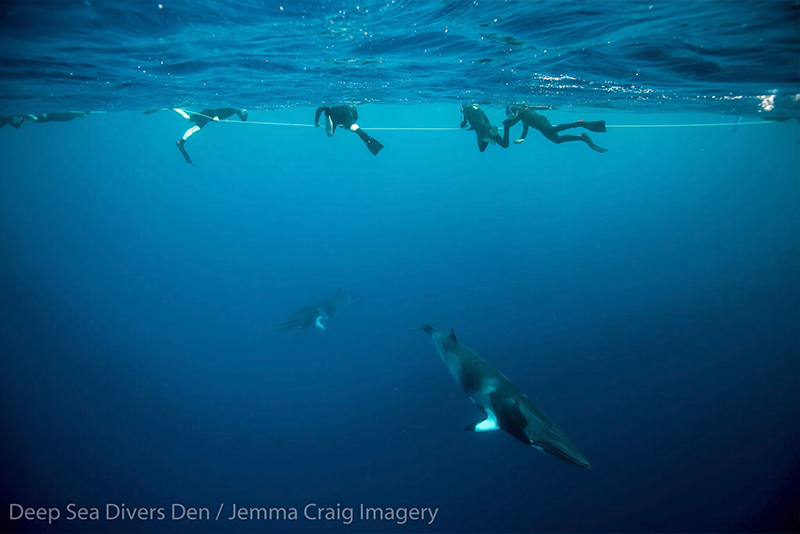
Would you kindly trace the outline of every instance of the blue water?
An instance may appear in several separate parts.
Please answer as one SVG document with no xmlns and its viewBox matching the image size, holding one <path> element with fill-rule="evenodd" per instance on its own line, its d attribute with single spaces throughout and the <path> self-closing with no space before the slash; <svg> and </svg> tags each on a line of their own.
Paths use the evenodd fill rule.
<svg viewBox="0 0 800 534">
<path fill-rule="evenodd" d="M 797 530 L 800 433 L 800 122 L 761 122 L 761 117 L 798 115 L 798 3 L 552 3 L 353 3 L 275 4 L 197 2 L 141 4 L 91 1 L 82 3 L 0 3 L 0 107 L 5 114 L 86 109 L 109 112 L 67 122 L 0 128 L 0 474 L 0 532 L 763 532 Z M 566 433 L 593 465 L 584 471 L 525 446 L 503 432 L 463 432 L 480 414 L 446 372 L 428 336 L 408 327 L 434 321 L 507 375 Z M 582 143 L 552 144 L 533 130 L 523 144 L 477 151 L 474 132 L 458 131 L 458 104 L 478 99 L 494 124 L 504 118 L 504 102 L 522 100 L 555 107 L 545 113 L 553 123 L 605 119 L 609 132 L 590 135 L 609 152 L 598 155 Z M 309 502 L 328 507 L 430 507 L 439 509 L 435 522 L 305 520 L 301 511 Z M 189 125 L 170 110 L 144 116 L 141 110 L 173 106 L 248 107 L 249 121 L 210 124 L 186 143 L 195 165 L 186 165 L 174 145 Z M 319 102 L 359 102 L 359 124 L 387 147 L 376 157 L 346 130 L 330 138 L 310 125 Z M 342 288 L 360 294 L 325 330 L 274 330 L 293 311 Z M 299 508 L 298 520 L 227 520 L 233 506 Z M 165 508 L 167 519 L 104 519 L 108 503 L 128 507 Z M 59 520 L 11 519 L 11 504 L 59 509 Z M 171 520 L 172 503 L 210 509 L 211 520 Z M 67 520 L 68 504 L 101 510 L 99 520 Z M 740 126 L 649 126 L 736 123 L 743 116 Z"/>
</svg>

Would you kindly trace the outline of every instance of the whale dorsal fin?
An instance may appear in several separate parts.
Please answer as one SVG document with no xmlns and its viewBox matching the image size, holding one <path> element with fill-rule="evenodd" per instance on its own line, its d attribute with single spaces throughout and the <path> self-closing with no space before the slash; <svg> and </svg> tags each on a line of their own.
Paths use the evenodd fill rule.
<svg viewBox="0 0 800 534">
<path fill-rule="evenodd" d="M 448 336 L 453 342 L 458 343 L 457 340 L 454 330 L 451 327 L 451 332 L 449 336 Z"/>
</svg>

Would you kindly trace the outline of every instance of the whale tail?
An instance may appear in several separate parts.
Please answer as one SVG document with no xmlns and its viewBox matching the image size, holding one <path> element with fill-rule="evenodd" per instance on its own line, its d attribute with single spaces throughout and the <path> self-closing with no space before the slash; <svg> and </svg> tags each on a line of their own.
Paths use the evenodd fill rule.
<svg viewBox="0 0 800 534">
<path fill-rule="evenodd" d="M 409 330 L 424 330 L 427 334 L 431 335 L 435 328 L 436 324 L 440 321 L 438 319 L 430 323 L 423 324 L 409 327 Z"/>
<path fill-rule="evenodd" d="M 409 327 L 409 330 L 422 330 L 426 332 L 427 334 L 431 335 L 434 329 L 432 325 L 426 324 L 422 324 L 424 325 L 421 325 Z"/>
</svg>

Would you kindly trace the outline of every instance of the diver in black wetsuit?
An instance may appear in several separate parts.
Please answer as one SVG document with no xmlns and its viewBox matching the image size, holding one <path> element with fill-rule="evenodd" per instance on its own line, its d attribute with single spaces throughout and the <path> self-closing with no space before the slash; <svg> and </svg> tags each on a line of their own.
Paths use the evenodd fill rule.
<svg viewBox="0 0 800 534">
<path fill-rule="evenodd" d="M 24 115 L 14 115 L 10 116 L 0 116 L 0 128 L 6 125 L 10 125 L 15 128 L 18 129 L 21 125 L 28 117 Z"/>
<path fill-rule="evenodd" d="M 464 128 L 468 123 L 470 126 L 469 130 L 473 130 L 476 132 L 478 145 L 480 152 L 484 152 L 487 147 L 490 143 L 499 145 L 503 148 L 508 148 L 509 144 L 509 127 L 513 122 L 509 119 L 503 120 L 504 129 L 503 138 L 497 136 L 497 127 L 491 125 L 487 116 L 475 103 L 470 105 L 465 105 L 461 107 L 462 115 L 461 127 Z"/>
<path fill-rule="evenodd" d="M 332 107 L 320 107 L 316 110 L 314 122 L 316 127 L 320 127 L 319 120 L 322 114 L 325 113 L 325 127 L 328 137 L 332 137 L 337 126 L 342 126 L 357 134 L 362 140 L 373 155 L 377 155 L 384 146 L 361 129 L 356 123 L 358 119 L 358 114 L 355 106 L 351 105 L 341 105 Z"/>
<path fill-rule="evenodd" d="M 72 112 L 68 112 L 48 113 L 36 115 L 27 114 L 25 120 L 39 123 L 54 122 L 67 122 L 79 117 L 82 118 L 90 113 L 87 111 L 74 111 Z"/>
<path fill-rule="evenodd" d="M 524 105 L 506 107 L 506 113 L 509 118 L 509 127 L 522 120 L 524 126 L 522 136 L 514 142 L 519 143 L 524 141 L 530 127 L 539 131 L 548 139 L 557 144 L 573 141 L 582 141 L 595 151 L 603 153 L 608 150 L 595 144 L 588 135 L 584 133 L 579 136 L 571 135 L 565 135 L 559 136 L 559 132 L 569 129 L 581 127 L 593 132 L 606 132 L 605 121 L 590 122 L 580 121 L 553 126 L 547 118 Z"/>
<path fill-rule="evenodd" d="M 186 131 L 181 140 L 177 141 L 177 146 L 187 163 L 194 165 L 184 147 L 186 140 L 204 127 L 208 123 L 213 121 L 218 122 L 235 114 L 243 121 L 247 121 L 248 115 L 246 110 L 233 108 L 205 109 L 198 113 L 189 114 L 180 108 L 175 108 L 174 111 L 189 121 L 196 124 Z M 154 111 L 144 112 L 146 114 L 154 112 Z"/>
</svg>

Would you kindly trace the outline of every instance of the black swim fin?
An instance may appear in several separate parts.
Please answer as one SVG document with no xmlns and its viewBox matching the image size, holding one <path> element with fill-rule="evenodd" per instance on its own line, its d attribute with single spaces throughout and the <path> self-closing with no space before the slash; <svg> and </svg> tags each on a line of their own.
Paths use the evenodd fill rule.
<svg viewBox="0 0 800 534">
<path fill-rule="evenodd" d="M 370 140 L 366 142 L 367 147 L 373 155 L 377 155 L 384 147 L 382 144 L 373 138 L 370 138 Z"/>
<path fill-rule="evenodd" d="M 590 148 L 600 153 L 604 153 L 608 151 L 608 150 L 599 146 L 594 143 L 588 135 L 584 133 L 581 136 Z"/>
<path fill-rule="evenodd" d="M 187 163 L 193 165 L 193 163 L 190 158 L 184 147 L 185 141 L 182 140 L 175 143 L 182 154 Z"/>
<path fill-rule="evenodd" d="M 496 144 L 496 138 L 498 129 L 497 126 L 492 126 L 488 133 L 481 139 L 485 142 L 493 144 Z"/>
<path fill-rule="evenodd" d="M 590 131 L 598 133 L 603 133 L 607 131 L 605 125 L 605 121 L 601 121 L 589 122 L 581 121 L 582 127 Z"/>
<path fill-rule="evenodd" d="M 377 155 L 384 147 L 381 143 L 367 134 L 363 130 L 359 128 L 356 132 L 359 136 L 364 142 L 367 147 L 373 155 Z"/>
</svg>

